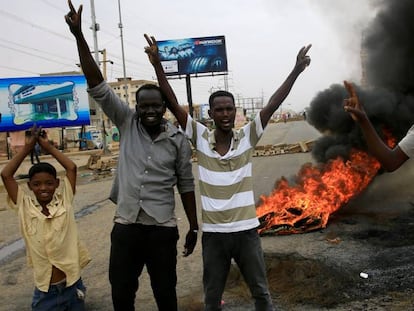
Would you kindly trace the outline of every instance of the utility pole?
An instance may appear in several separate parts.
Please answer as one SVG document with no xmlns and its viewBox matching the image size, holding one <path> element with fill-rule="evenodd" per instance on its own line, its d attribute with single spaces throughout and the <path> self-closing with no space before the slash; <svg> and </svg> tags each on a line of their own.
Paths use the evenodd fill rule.
<svg viewBox="0 0 414 311">
<path fill-rule="evenodd" d="M 94 51 L 95 61 L 99 67 L 99 53 L 97 37 L 97 32 L 99 29 L 99 24 L 96 23 L 96 18 L 95 11 L 94 0 L 90 0 L 92 24 L 90 28 L 91 29 L 93 33 L 94 47 Z"/>
<path fill-rule="evenodd" d="M 90 0 L 91 12 L 92 25 L 90 27 L 93 33 L 94 45 L 94 51 L 95 61 L 97 64 L 99 68 L 100 66 L 99 57 L 99 53 L 97 35 L 97 31 L 99 31 L 99 24 L 96 23 L 96 18 L 95 11 L 94 0 Z M 107 153 L 106 137 L 105 124 L 103 114 L 103 112 L 100 106 L 98 108 L 99 112 L 99 116 L 101 123 L 101 127 L 102 145 L 104 153 Z"/>
<path fill-rule="evenodd" d="M 107 80 L 107 63 L 113 64 L 115 63 L 111 60 L 108 60 L 107 58 L 107 54 L 106 49 L 104 49 L 100 51 L 102 53 L 103 57 L 102 63 L 103 67 L 103 74 L 104 80 L 108 81 Z"/>
<path fill-rule="evenodd" d="M 102 65 L 103 76 L 105 81 L 107 81 L 107 57 L 106 50 L 105 47 L 102 51 L 103 58 Z"/>
<path fill-rule="evenodd" d="M 226 74 L 224 77 L 224 87 L 225 91 L 228 91 L 228 77 Z"/>
<path fill-rule="evenodd" d="M 190 116 L 193 117 L 193 107 L 192 94 L 191 85 L 190 74 L 187 74 L 186 77 L 186 81 L 187 99 L 188 103 L 189 111 Z"/>
<path fill-rule="evenodd" d="M 125 97 L 125 101 L 128 105 L 128 87 L 127 83 L 126 74 L 125 57 L 124 52 L 123 33 L 123 28 L 121 16 L 121 11 L 120 0 L 118 0 L 119 16 L 119 22 L 118 26 L 120 30 L 121 47 L 122 51 L 122 52 L 123 72 Z"/>
</svg>

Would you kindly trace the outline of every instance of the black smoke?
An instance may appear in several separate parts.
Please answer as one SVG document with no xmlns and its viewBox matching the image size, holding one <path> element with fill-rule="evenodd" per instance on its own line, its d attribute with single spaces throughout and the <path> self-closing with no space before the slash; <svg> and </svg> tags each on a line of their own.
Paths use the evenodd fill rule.
<svg viewBox="0 0 414 311">
<path fill-rule="evenodd" d="M 387 0 L 381 2 L 381 7 L 377 15 L 367 27 L 363 34 L 362 47 L 362 61 L 366 83 L 362 86 L 354 81 L 350 81 L 356 86 L 357 92 L 371 121 L 379 134 L 383 137 L 383 130 L 387 129 L 398 141 L 403 137 L 414 122 L 414 0 Z M 311 102 L 308 112 L 308 122 L 325 135 L 316 141 L 313 148 L 313 157 L 321 163 L 340 156 L 347 159 L 351 148 L 366 150 L 366 145 L 361 132 L 359 128 L 343 108 L 343 100 L 348 96 L 341 80 L 324 91 L 319 92 Z"/>
</svg>

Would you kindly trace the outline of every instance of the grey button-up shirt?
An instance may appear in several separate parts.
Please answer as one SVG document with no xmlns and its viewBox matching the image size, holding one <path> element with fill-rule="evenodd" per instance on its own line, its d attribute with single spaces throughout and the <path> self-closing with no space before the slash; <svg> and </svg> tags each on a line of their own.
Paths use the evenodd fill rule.
<svg viewBox="0 0 414 311">
<path fill-rule="evenodd" d="M 174 125 L 165 120 L 164 126 L 165 130 L 156 139 L 152 140 L 136 117 L 135 111 L 129 108 L 112 90 L 105 81 L 92 89 L 88 89 L 89 93 L 102 108 L 105 113 L 119 129 L 120 135 L 120 147 L 117 172 L 111 191 L 111 198 L 117 205 L 115 218 L 119 218 L 126 223 L 135 223 L 141 208 L 160 224 L 170 221 L 174 216 L 175 201 L 174 196 L 174 186 L 176 185 L 179 193 L 184 193 L 194 191 L 194 180 L 192 172 L 191 155 L 191 149 L 189 143 L 183 133 L 179 131 Z"/>
</svg>

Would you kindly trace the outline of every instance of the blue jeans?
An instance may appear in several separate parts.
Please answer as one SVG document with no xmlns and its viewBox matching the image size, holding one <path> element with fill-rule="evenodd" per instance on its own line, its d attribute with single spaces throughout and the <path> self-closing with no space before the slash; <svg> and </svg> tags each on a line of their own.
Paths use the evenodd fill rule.
<svg viewBox="0 0 414 311">
<path fill-rule="evenodd" d="M 57 285 L 50 285 L 48 292 L 43 292 L 36 288 L 35 287 L 32 303 L 32 311 L 85 311 L 84 297 L 79 297 L 78 293 L 78 289 L 84 293 L 85 295 L 86 289 L 81 279 L 79 279 L 76 283 L 67 288 L 65 282 Z"/>
<path fill-rule="evenodd" d="M 233 258 L 238 266 L 243 277 L 249 288 L 255 303 L 255 307 L 256 311 L 274 311 L 270 294 L 268 288 L 265 265 L 260 238 L 256 229 L 232 233 L 220 233 L 204 232 L 202 238 L 203 268 L 203 278 L 205 306 L 205 311 L 217 311 L 221 310 L 221 301 L 230 267 L 231 261 Z"/>
</svg>

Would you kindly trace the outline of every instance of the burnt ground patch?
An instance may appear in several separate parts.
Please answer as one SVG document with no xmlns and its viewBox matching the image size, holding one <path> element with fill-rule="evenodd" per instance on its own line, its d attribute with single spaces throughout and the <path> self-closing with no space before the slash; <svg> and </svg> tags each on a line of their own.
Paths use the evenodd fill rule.
<svg viewBox="0 0 414 311">
<path fill-rule="evenodd" d="M 352 273 L 337 267 L 331 267 L 318 260 L 302 258 L 293 258 L 289 256 L 285 258 L 275 258 L 267 255 L 266 259 L 269 268 L 268 272 L 269 286 L 273 296 L 281 304 L 287 306 L 304 305 L 308 305 L 320 307 L 331 307 L 339 303 L 348 301 L 352 298 L 348 291 L 355 282 L 355 279 Z"/>
<path fill-rule="evenodd" d="M 352 234 L 353 238 L 361 240 L 361 242 L 371 244 L 375 246 L 383 247 L 398 248 L 396 247 L 410 246 L 414 245 L 414 208 L 412 208 L 407 211 L 394 217 L 385 218 L 380 223 L 376 222 L 371 222 L 369 228 L 356 232 Z"/>
<path fill-rule="evenodd" d="M 268 273 L 269 286 L 275 303 L 283 310 L 370 310 L 366 301 L 374 300 L 378 302 L 378 309 L 371 310 L 409 310 L 406 306 L 414 308 L 412 300 L 403 302 L 404 292 L 409 298 L 414 288 L 414 208 L 410 202 L 391 203 L 383 202 L 361 207 L 360 202 L 355 202 L 333 216 L 327 228 L 314 232 L 284 236 L 262 237 Z M 225 298 L 228 302 L 251 303 L 250 293 L 235 265 L 229 275 Z M 402 309 L 394 308 L 397 303 L 403 304 Z M 360 272 L 367 274 L 367 278 L 361 277 Z"/>
</svg>

